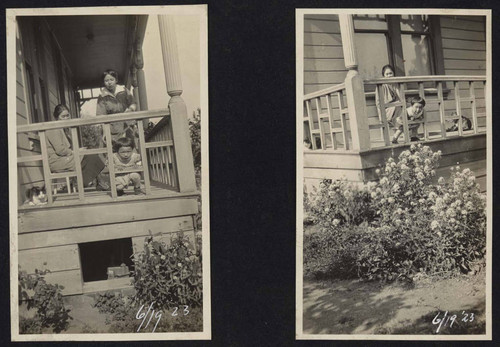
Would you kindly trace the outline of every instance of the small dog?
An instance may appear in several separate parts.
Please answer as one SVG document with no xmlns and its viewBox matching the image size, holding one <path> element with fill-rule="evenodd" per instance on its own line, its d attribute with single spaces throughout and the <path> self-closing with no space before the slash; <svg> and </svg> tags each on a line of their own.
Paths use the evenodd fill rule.
<svg viewBox="0 0 500 347">
<path fill-rule="evenodd" d="M 25 203 L 26 203 L 31 206 L 36 206 L 43 205 L 47 204 L 47 199 L 45 187 L 31 187 L 33 188 L 29 188 L 26 192 L 26 195 L 27 199 Z"/>
<path fill-rule="evenodd" d="M 450 127 L 446 129 L 446 132 L 458 131 L 459 127 L 459 121 L 461 118 L 462 126 L 462 130 L 466 131 L 467 130 L 471 130 L 472 128 L 472 124 L 471 120 L 463 115 L 461 117 L 457 119 L 452 120 L 448 121 L 454 123 Z M 452 117 L 456 117 L 458 115 L 456 111 L 451 114 Z"/>
</svg>

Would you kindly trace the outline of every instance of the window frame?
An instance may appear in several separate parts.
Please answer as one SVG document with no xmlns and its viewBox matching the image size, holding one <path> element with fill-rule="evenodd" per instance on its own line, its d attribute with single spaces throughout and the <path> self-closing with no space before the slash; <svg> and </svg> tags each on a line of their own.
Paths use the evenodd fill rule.
<svg viewBox="0 0 500 347">
<path fill-rule="evenodd" d="M 381 33 L 386 34 L 389 62 L 395 69 L 395 76 L 406 76 L 405 71 L 402 41 L 402 35 L 411 34 L 418 34 L 427 36 L 429 40 L 429 48 L 431 75 L 444 75 L 444 61 L 442 48 L 440 24 L 440 19 L 438 15 L 429 15 L 429 28 L 428 32 L 424 31 L 402 31 L 400 25 L 401 15 L 385 15 L 387 26 L 387 30 L 377 29 L 355 29 L 354 33 Z"/>
</svg>

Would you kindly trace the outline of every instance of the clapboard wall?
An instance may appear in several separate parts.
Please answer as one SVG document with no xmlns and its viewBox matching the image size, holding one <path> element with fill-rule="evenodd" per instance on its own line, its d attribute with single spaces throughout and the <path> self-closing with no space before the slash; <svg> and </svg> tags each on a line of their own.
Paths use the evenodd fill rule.
<svg viewBox="0 0 500 347">
<path fill-rule="evenodd" d="M 344 64 L 342 45 L 338 15 L 305 15 L 304 20 L 304 94 L 315 92 L 344 82 L 347 71 Z M 439 29 L 433 39 L 441 42 L 434 47 L 442 47 L 440 54 L 436 54 L 435 59 L 443 59 L 444 75 L 486 75 L 486 43 L 485 16 L 438 16 Z M 486 105 L 484 87 L 481 83 L 475 82 L 474 87 L 479 128 L 485 129 L 486 124 Z M 445 116 L 450 116 L 456 108 L 455 94 L 452 83 L 445 83 L 444 88 L 444 101 Z M 438 105 L 430 103 L 426 108 L 426 115 L 431 131 L 438 131 L 440 118 Z M 379 122 L 373 93 L 366 93 L 367 116 L 371 125 Z M 470 118 L 472 115 L 471 102 L 461 102 L 462 114 Z M 459 83 L 460 97 L 470 97 L 469 86 L 466 82 Z M 381 134 L 380 130 L 370 130 L 370 136 L 373 142 L 380 141 Z M 333 99 L 332 106 L 335 121 L 339 121 L 338 104 Z M 437 100 L 437 93 L 431 91 L 425 95 L 428 101 Z M 417 85 L 408 85 L 406 89 L 415 90 L 414 96 L 417 92 Z M 326 102 L 322 101 L 322 113 L 326 113 Z M 435 89 L 437 85 L 427 83 L 426 87 Z M 315 112 L 315 104 L 312 104 L 313 116 Z M 317 120 L 313 128 L 318 128 Z M 327 129 L 326 123 L 321 129 Z M 406 97 L 412 97 L 411 93 Z"/>
<path fill-rule="evenodd" d="M 42 19 L 36 19 L 32 17 L 19 18 L 16 39 L 16 124 L 21 125 L 52 120 L 52 113 L 56 105 L 64 101 L 71 109 L 73 115 L 77 115 L 77 106 L 74 99 L 74 90 L 72 81 L 71 70 L 52 33 L 46 22 Z M 18 198 L 20 203 L 24 201 L 26 190 L 33 186 L 40 186 L 44 185 L 42 163 L 39 161 L 35 162 L 24 163 L 18 166 L 18 175 L 19 191 Z M 40 153 L 38 133 L 24 133 L 17 136 L 17 153 L 19 157 L 32 155 Z M 31 110 L 37 109 L 38 119 Z M 32 87 L 28 86 L 31 77 Z"/>
<path fill-rule="evenodd" d="M 45 277 L 46 281 L 64 286 L 63 295 L 82 294 L 85 290 L 82 273 L 82 266 L 79 248 L 81 243 L 128 238 L 132 239 L 133 253 L 143 251 L 145 238 L 151 234 L 155 235 L 155 239 L 162 241 L 168 244 L 172 236 L 182 231 L 194 243 L 194 234 L 193 215 L 198 212 L 197 197 L 190 196 L 183 198 L 132 200 L 108 203 L 75 205 L 63 207 L 28 207 L 20 210 L 19 217 L 18 256 L 20 269 L 32 274 L 37 270 L 51 270 Z M 113 283 L 109 283 L 108 289 L 112 289 Z M 101 254 L 95 254 L 96 257 L 105 256 Z"/>
</svg>

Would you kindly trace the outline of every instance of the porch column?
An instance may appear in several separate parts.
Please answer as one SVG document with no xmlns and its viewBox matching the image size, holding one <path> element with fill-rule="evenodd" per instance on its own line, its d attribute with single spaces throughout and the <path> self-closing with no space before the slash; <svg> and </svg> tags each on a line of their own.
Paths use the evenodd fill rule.
<svg viewBox="0 0 500 347">
<path fill-rule="evenodd" d="M 364 150 L 370 148 L 370 141 L 368 121 L 366 110 L 366 102 L 365 98 L 363 80 L 359 74 L 354 41 L 354 27 L 352 14 L 339 14 L 339 22 L 340 26 L 345 65 L 348 71 L 345 81 L 346 94 L 352 142 L 352 149 L 357 150 Z"/>
<path fill-rule="evenodd" d="M 168 106 L 170 111 L 171 123 L 174 140 L 174 149 L 177 167 L 179 186 L 180 192 L 191 191 L 196 190 L 194 167 L 189 130 L 187 109 L 184 101 L 181 96 L 182 92 L 182 86 L 176 39 L 174 20 L 172 16 L 164 15 L 158 15 L 158 19 L 165 76 L 167 91 L 170 97 Z"/>
<path fill-rule="evenodd" d="M 148 110 L 148 105 L 146 87 L 145 77 L 145 73 L 143 69 L 144 65 L 142 47 L 138 46 L 135 53 L 135 66 L 137 70 L 138 97 L 141 111 Z M 144 128 L 147 129 L 149 123 L 149 119 L 144 119 L 143 122 Z"/>
<path fill-rule="evenodd" d="M 137 70 L 134 65 L 131 68 L 131 85 L 134 87 L 133 92 L 134 101 L 136 104 L 136 110 L 141 110 L 141 105 L 139 100 L 138 87 L 137 74 Z"/>
</svg>

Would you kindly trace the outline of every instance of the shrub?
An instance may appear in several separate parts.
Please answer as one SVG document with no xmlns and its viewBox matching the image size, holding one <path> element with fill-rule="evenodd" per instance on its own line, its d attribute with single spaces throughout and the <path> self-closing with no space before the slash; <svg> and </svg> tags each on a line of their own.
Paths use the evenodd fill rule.
<svg viewBox="0 0 500 347">
<path fill-rule="evenodd" d="M 189 129 L 191 141 L 191 145 L 192 149 L 195 171 L 198 175 L 201 171 L 201 110 L 199 107 L 193 114 L 192 119 L 189 119 Z"/>
<path fill-rule="evenodd" d="M 370 196 L 369 191 L 365 188 L 358 188 L 343 180 L 336 180 L 324 179 L 319 183 L 319 188 L 309 194 L 310 201 L 308 205 L 312 219 L 316 223 L 327 229 L 334 229 L 340 226 L 347 225 L 347 226 L 358 225 L 373 218 L 373 213 L 370 207 Z"/>
<path fill-rule="evenodd" d="M 49 271 L 43 271 L 35 270 L 35 274 L 29 274 L 25 271 L 19 270 L 18 281 L 19 299 L 21 304 L 23 300 L 27 302 L 28 311 L 33 308 L 36 310 L 33 318 L 20 317 L 20 332 L 24 334 L 35 333 L 41 333 L 43 328 L 51 328 L 56 334 L 68 328 L 70 319 L 74 319 L 69 314 L 70 310 L 65 308 L 61 292 L 64 287 L 56 284 L 47 284 L 43 276 Z M 28 294 L 33 291 L 33 295 Z"/>
<path fill-rule="evenodd" d="M 188 238 L 179 232 L 178 236 L 172 237 L 171 242 L 168 246 L 155 240 L 152 236 L 145 238 L 144 252 L 134 254 L 134 286 L 136 292 L 134 302 L 140 305 L 154 303 L 153 308 L 158 309 L 166 309 L 181 305 L 187 305 L 191 307 L 201 306 L 202 300 L 202 275 L 200 258 L 194 252 L 194 248 Z"/>
<path fill-rule="evenodd" d="M 441 152 L 432 152 L 428 147 L 418 144 L 401 153 L 397 160 L 389 158 L 382 169 L 377 170 L 381 177 L 378 183 L 367 185 L 366 190 L 360 190 L 344 182 L 323 180 L 319 192 L 311 202 L 311 208 L 323 230 L 316 235 L 304 237 L 304 268 L 306 275 L 322 275 L 327 274 L 340 278 L 348 276 L 354 269 L 358 277 L 370 280 L 375 279 L 390 281 L 403 278 L 411 281 L 417 273 L 435 274 L 443 272 L 453 273 L 471 271 L 471 263 L 484 258 L 486 242 L 486 227 L 485 200 L 471 171 L 467 169 L 460 171 L 459 167 L 452 168 L 452 173 L 448 183 L 441 177 L 436 185 L 432 183 Z"/>
</svg>

